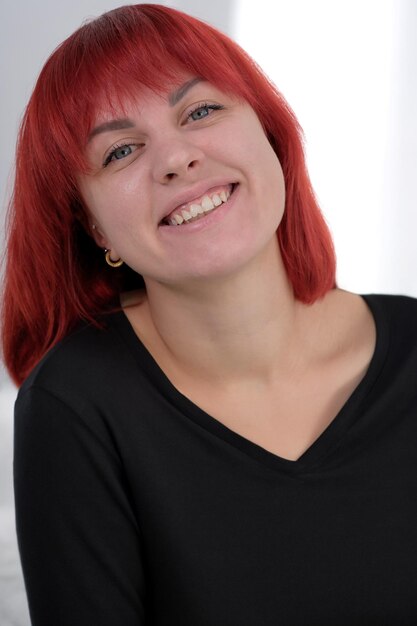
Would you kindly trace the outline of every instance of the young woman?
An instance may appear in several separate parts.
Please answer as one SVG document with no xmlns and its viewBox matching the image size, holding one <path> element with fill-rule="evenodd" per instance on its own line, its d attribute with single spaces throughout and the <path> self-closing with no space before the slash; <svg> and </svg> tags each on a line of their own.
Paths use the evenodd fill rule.
<svg viewBox="0 0 417 626">
<path fill-rule="evenodd" d="M 54 52 L 42 71 L 24 117 L 18 145 L 15 192 L 11 203 L 4 304 L 3 342 L 6 365 L 20 389 L 15 414 L 15 491 L 18 540 L 33 625 L 275 626 L 416 624 L 417 586 L 414 570 L 417 557 L 417 324 L 417 302 L 413 298 L 349 293 L 336 287 L 334 254 L 330 235 L 318 207 L 306 172 L 300 129 L 287 103 L 250 58 L 226 36 L 190 16 L 165 7 L 144 4 L 116 9 L 81 27 Z"/>
</svg>

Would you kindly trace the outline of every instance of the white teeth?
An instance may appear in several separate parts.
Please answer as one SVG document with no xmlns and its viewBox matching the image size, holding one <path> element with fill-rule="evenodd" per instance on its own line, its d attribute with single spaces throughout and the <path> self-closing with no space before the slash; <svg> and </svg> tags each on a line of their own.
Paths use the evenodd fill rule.
<svg viewBox="0 0 417 626">
<path fill-rule="evenodd" d="M 204 196 L 202 200 L 201 205 L 204 210 L 205 211 L 209 211 L 216 207 L 208 195 Z"/>
<path fill-rule="evenodd" d="M 183 209 L 180 213 L 176 214 L 171 218 L 169 219 L 169 223 L 173 225 L 181 225 L 184 221 L 187 222 L 198 216 L 209 212 L 227 201 L 232 192 L 228 190 L 224 190 L 219 193 L 215 193 L 211 198 L 206 194 L 201 201 L 201 205 L 194 203 L 189 206 L 189 211 Z"/>
<path fill-rule="evenodd" d="M 222 201 L 219 195 L 215 194 L 212 196 L 212 200 L 215 206 L 215 207 L 220 206 L 221 203 L 222 205 Z"/>
<path fill-rule="evenodd" d="M 181 213 L 185 221 L 189 221 L 192 217 L 191 213 L 185 210 L 182 210 Z"/>
<path fill-rule="evenodd" d="M 202 212 L 202 208 L 197 204 L 192 204 L 190 207 L 190 212 L 192 216 L 193 217 L 195 217 L 200 213 L 198 212 Z"/>
</svg>

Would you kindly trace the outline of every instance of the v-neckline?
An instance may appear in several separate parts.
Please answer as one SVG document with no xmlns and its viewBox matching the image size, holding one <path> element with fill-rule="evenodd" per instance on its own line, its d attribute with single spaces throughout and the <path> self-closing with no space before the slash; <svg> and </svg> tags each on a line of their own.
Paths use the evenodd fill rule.
<svg viewBox="0 0 417 626">
<path fill-rule="evenodd" d="M 137 358 L 142 371 L 146 374 L 156 388 L 184 415 L 212 434 L 272 469 L 296 474 L 312 470 L 324 460 L 340 443 L 344 434 L 360 415 L 360 407 L 371 390 L 383 367 L 387 353 L 389 334 L 388 324 L 375 294 L 360 295 L 367 304 L 374 319 L 376 330 L 376 344 L 367 371 L 342 407 L 328 425 L 297 460 L 287 459 L 266 449 L 236 432 L 206 412 L 175 387 L 137 335 L 123 310 L 115 314 L 121 334 Z"/>
</svg>

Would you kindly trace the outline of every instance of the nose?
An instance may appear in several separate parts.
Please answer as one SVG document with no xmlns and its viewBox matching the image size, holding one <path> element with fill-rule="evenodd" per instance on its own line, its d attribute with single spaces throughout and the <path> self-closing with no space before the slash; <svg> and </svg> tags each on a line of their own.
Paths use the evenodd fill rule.
<svg viewBox="0 0 417 626">
<path fill-rule="evenodd" d="M 167 136 L 164 140 L 159 143 L 158 148 L 155 152 L 154 178 L 158 183 L 166 184 L 177 178 L 190 177 L 197 173 L 204 159 L 204 155 L 201 149 L 193 143 L 185 138 L 176 136 L 174 137 Z"/>
</svg>

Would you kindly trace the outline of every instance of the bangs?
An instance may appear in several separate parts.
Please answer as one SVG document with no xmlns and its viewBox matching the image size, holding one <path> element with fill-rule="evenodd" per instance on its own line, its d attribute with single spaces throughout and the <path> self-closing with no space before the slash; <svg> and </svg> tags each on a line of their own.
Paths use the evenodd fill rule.
<svg viewBox="0 0 417 626">
<path fill-rule="evenodd" d="M 48 100 L 44 105 L 46 127 L 52 132 L 49 143 L 49 157 L 53 146 L 55 163 L 66 170 L 66 178 L 71 177 L 75 186 L 74 172 L 88 172 L 89 167 L 85 155 L 85 149 L 90 132 L 101 110 L 120 113 L 128 101 L 138 96 L 144 87 L 161 94 L 169 85 L 179 82 L 185 73 L 205 79 L 223 91 L 245 99 L 250 103 L 254 96 L 242 75 L 243 68 L 235 48 L 228 45 L 228 38 L 212 28 L 178 11 L 161 12 L 161 7 L 150 5 L 133 5 L 111 11 L 84 25 L 62 44 L 52 55 L 40 76 L 39 83 L 45 86 L 44 98 Z M 60 106 L 51 106 L 51 99 Z"/>
</svg>

